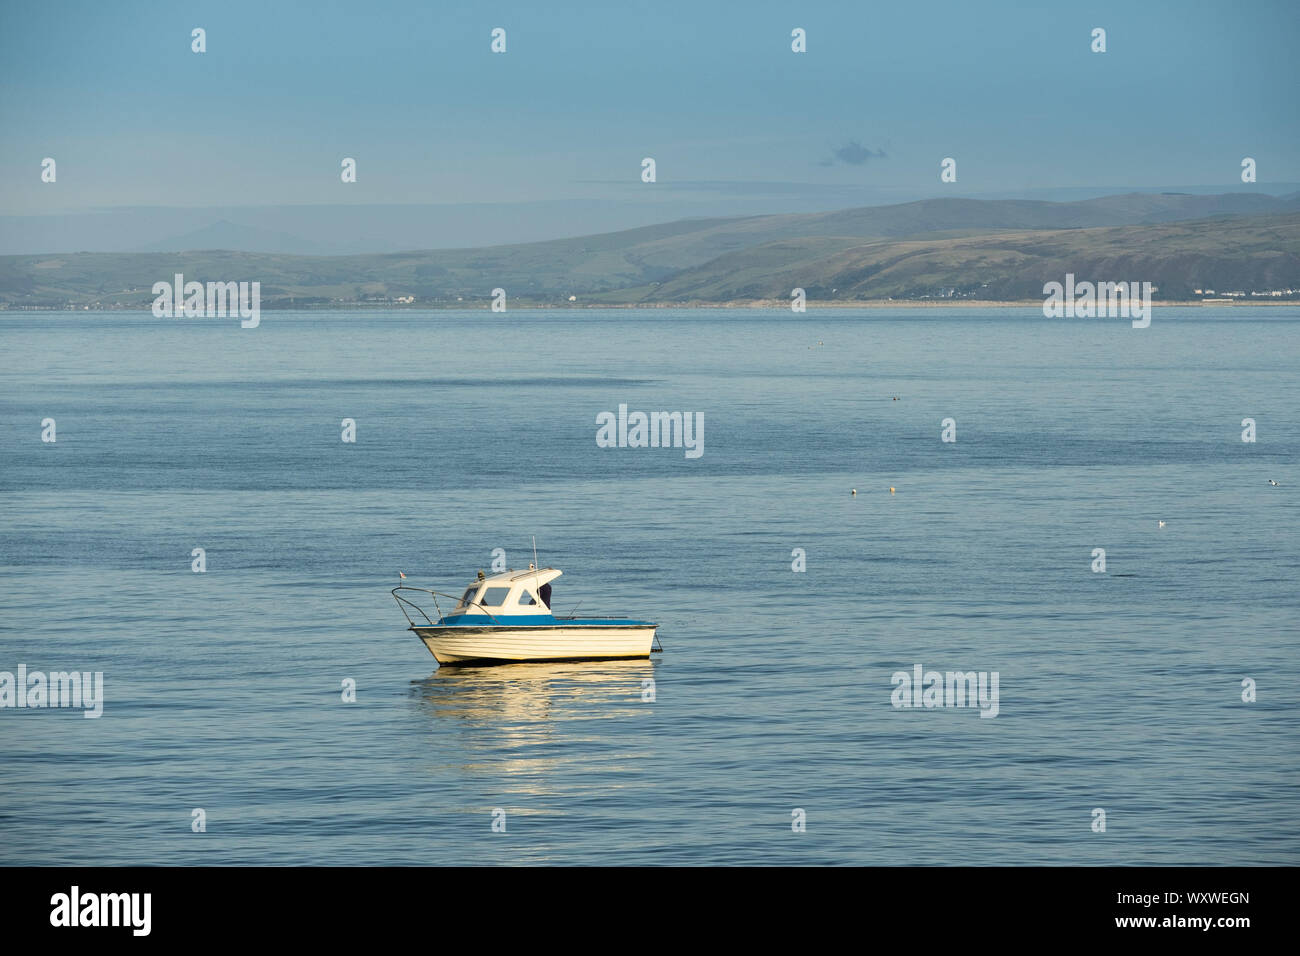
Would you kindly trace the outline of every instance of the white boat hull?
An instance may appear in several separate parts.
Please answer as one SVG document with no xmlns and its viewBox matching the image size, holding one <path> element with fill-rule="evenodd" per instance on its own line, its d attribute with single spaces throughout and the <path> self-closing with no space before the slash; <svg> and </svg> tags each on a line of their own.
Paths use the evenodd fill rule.
<svg viewBox="0 0 1300 956">
<path fill-rule="evenodd" d="M 571 625 L 508 627 L 436 626 L 411 627 L 440 664 L 541 661 L 624 659 L 650 657 L 657 625 Z"/>
</svg>

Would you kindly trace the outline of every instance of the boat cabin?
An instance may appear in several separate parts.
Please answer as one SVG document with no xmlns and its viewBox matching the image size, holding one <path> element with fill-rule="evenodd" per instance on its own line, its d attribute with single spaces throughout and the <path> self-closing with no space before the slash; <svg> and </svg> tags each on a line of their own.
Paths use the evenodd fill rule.
<svg viewBox="0 0 1300 956">
<path fill-rule="evenodd" d="M 549 587 L 542 588 L 561 575 L 561 571 L 553 568 L 531 569 L 524 571 L 511 570 L 486 577 L 469 585 L 451 615 L 487 615 L 493 617 L 524 615 L 549 615 L 553 612 L 543 597 L 549 593 Z"/>
</svg>

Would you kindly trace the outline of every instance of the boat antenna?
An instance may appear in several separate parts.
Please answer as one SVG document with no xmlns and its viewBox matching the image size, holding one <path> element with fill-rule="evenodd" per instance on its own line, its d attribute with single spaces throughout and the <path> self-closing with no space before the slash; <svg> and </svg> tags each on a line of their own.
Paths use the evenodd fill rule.
<svg viewBox="0 0 1300 956">
<path fill-rule="evenodd" d="M 540 568 L 538 564 L 535 535 L 532 538 L 532 543 L 534 554 L 534 568 L 540 570 Z"/>
</svg>

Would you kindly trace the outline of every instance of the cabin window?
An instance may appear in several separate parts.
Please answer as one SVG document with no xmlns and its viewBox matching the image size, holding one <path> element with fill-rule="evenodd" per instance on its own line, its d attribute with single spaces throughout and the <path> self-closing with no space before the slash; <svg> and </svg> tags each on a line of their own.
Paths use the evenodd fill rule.
<svg viewBox="0 0 1300 956">
<path fill-rule="evenodd" d="M 525 589 L 519 594 L 518 604 L 526 606 L 534 606 L 539 603 L 533 594 L 529 591 Z"/>
<path fill-rule="evenodd" d="M 478 589 L 477 585 L 467 589 L 460 602 L 460 606 L 470 606 L 475 594 Z"/>
<path fill-rule="evenodd" d="M 489 587 L 485 591 L 480 603 L 483 605 L 494 606 L 499 606 L 504 604 L 510 589 L 506 587 Z"/>
</svg>

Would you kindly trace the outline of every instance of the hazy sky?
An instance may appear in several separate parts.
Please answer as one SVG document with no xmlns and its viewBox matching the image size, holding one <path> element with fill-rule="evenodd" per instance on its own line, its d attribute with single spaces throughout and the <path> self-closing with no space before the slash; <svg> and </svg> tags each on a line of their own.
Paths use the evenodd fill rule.
<svg viewBox="0 0 1300 956">
<path fill-rule="evenodd" d="M 1242 156 L 1258 161 L 1259 184 L 1300 180 L 1300 123 L 1298 117 L 1300 6 L 1295 0 L 1123 2 L 745 2 L 356 2 L 2 2 L 0 30 L 0 214 L 31 214 L 128 205 L 204 206 L 285 203 L 511 202 L 576 198 L 644 198 L 681 189 L 736 190 L 858 186 L 937 189 L 941 158 L 957 158 L 955 195 L 1049 187 L 1215 184 L 1239 189 Z M 640 161 L 656 158 L 659 183 L 640 183 Z M 358 160 L 358 183 L 340 183 L 342 158 Z M 493 27 L 507 29 L 507 53 L 489 52 Z M 40 183 L 40 162 L 57 159 L 57 184 Z M 1090 52 L 1092 28 L 1107 29 L 1107 53 Z M 806 29 L 808 53 L 791 53 L 791 29 Z M 207 53 L 190 52 L 193 27 L 206 28 Z"/>
</svg>

